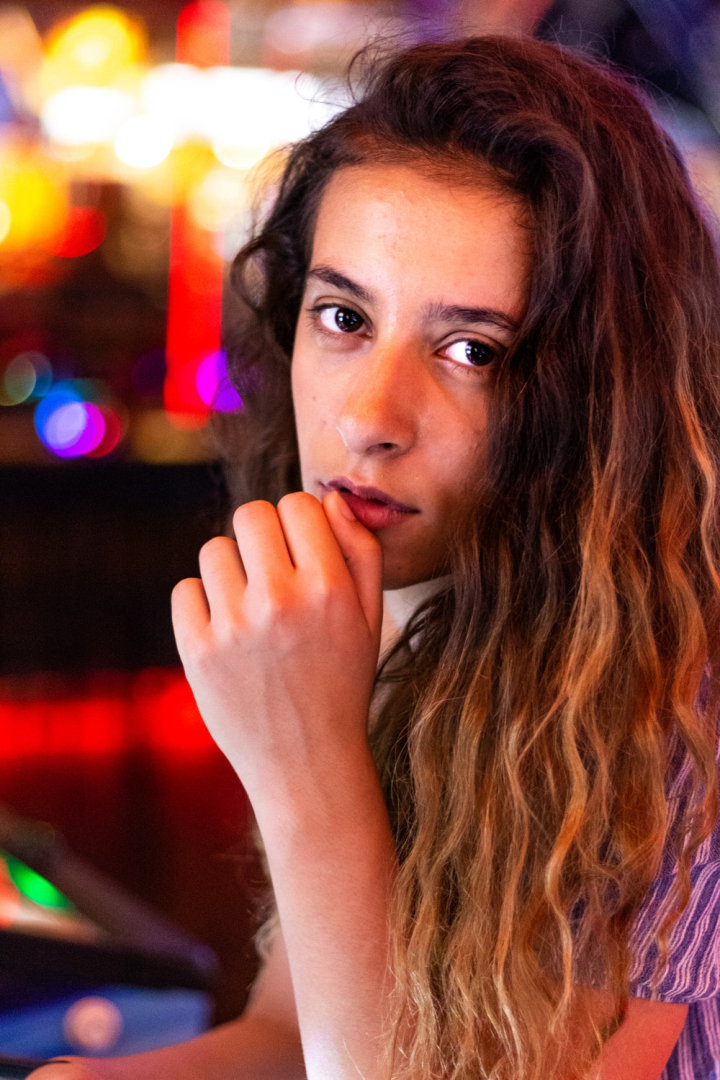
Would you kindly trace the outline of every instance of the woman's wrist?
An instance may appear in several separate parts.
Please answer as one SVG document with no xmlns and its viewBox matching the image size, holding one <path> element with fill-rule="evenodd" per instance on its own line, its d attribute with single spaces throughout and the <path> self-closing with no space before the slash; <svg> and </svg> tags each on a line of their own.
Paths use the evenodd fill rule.
<svg viewBox="0 0 720 1080">
<path fill-rule="evenodd" d="M 283 770 L 264 777 L 248 792 L 265 845 L 293 846 L 298 843 L 311 848 L 336 844 L 341 835 L 389 829 L 388 818 L 376 768 L 369 747 L 366 743 L 355 748 L 344 748 L 342 753 L 323 754 L 310 765 Z"/>
</svg>

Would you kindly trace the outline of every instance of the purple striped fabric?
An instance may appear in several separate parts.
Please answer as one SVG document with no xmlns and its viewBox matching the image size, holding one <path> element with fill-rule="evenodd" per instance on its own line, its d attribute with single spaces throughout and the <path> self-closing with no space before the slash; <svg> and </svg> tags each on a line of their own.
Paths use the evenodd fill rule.
<svg viewBox="0 0 720 1080">
<path fill-rule="evenodd" d="M 662 1076 L 662 1080 L 720 1080 L 720 820 L 713 832 L 696 852 L 691 871 L 691 898 L 671 935 L 668 961 L 654 995 L 657 1000 L 689 1004 L 688 1016 L 681 1035 Z M 633 935 L 633 966 L 631 976 L 631 991 L 634 996 L 648 998 L 653 996 L 653 974 L 657 953 L 655 939 L 669 902 L 675 877 L 672 865 L 667 864 L 653 884 L 636 922 Z M 669 793 L 671 803 L 677 804 L 690 768 L 687 762 L 677 772 Z"/>
</svg>

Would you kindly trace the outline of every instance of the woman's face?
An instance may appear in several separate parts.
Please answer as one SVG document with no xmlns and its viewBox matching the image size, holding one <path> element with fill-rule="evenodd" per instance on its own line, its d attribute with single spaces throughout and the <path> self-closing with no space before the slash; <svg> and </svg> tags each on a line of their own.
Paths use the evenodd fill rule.
<svg viewBox="0 0 720 1080">
<path fill-rule="evenodd" d="M 392 590 L 442 574 L 459 514 L 465 509 L 483 467 L 486 425 L 498 361 L 511 342 L 524 309 L 531 245 L 518 205 L 484 185 L 451 185 L 410 166 L 367 165 L 344 168 L 333 176 L 322 198 L 292 358 L 292 386 L 304 489 L 320 498 L 337 488 L 362 522 L 378 536 L 384 554 L 384 587 Z"/>
</svg>

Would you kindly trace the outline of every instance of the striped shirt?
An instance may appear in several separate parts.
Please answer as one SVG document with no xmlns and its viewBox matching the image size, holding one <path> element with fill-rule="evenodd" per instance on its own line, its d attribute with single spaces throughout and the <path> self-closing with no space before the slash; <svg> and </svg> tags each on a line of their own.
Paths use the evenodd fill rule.
<svg viewBox="0 0 720 1080">
<path fill-rule="evenodd" d="M 687 1019 L 679 1039 L 662 1075 L 662 1080 L 720 1080 L 720 820 L 712 833 L 696 852 L 691 869 L 691 895 L 687 906 L 673 929 L 670 939 L 667 963 L 654 996 L 659 1001 L 689 1004 Z M 653 996 L 652 980 L 657 953 L 655 939 L 667 909 L 676 875 L 670 862 L 664 866 L 652 886 L 635 924 L 632 943 L 634 962 L 631 974 L 631 992 L 635 997 L 648 998 Z M 679 794 L 688 778 L 689 765 L 687 761 L 678 771 L 669 792 L 671 806 L 679 804 Z"/>
</svg>

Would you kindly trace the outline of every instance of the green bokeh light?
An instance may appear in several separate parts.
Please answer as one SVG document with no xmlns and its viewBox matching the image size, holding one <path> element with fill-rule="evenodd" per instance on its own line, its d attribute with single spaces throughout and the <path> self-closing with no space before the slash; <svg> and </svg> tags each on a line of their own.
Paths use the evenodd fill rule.
<svg viewBox="0 0 720 1080">
<path fill-rule="evenodd" d="M 72 906 L 69 900 L 46 879 L 19 860 L 2 852 L 10 876 L 15 885 L 22 894 L 30 900 L 42 906 L 56 909 L 71 910 Z"/>
</svg>

